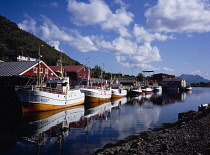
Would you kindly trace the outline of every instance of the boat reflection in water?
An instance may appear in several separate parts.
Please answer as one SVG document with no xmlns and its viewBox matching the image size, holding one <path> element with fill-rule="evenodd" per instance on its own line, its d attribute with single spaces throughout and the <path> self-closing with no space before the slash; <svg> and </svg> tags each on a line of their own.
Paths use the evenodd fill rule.
<svg viewBox="0 0 210 155">
<path fill-rule="evenodd" d="M 77 106 L 66 109 L 57 110 L 45 112 L 24 113 L 22 120 L 17 129 L 18 137 L 18 144 L 21 148 L 25 148 L 30 146 L 34 144 L 38 146 L 37 151 L 39 153 L 42 145 L 45 150 L 44 146 L 53 146 L 58 143 L 58 151 L 59 151 L 63 142 L 69 137 L 70 130 L 80 130 L 86 133 L 90 130 L 92 122 L 96 119 L 101 119 L 106 120 L 110 115 L 111 109 L 127 103 L 127 98 L 120 98 L 122 99 L 115 100 L 111 102 L 86 103 L 82 105 Z"/>
<path fill-rule="evenodd" d="M 112 109 L 113 108 L 114 108 L 127 103 L 127 99 L 126 97 L 122 97 L 124 98 L 113 99 L 109 102 L 103 102 L 91 103 L 89 102 L 85 103 L 85 113 L 84 117 L 87 118 L 93 117 L 96 116 L 101 116 L 101 115 L 105 116 L 105 113 L 110 113 Z"/>
<path fill-rule="evenodd" d="M 46 112 L 26 113 L 23 117 L 22 122 L 18 127 L 18 133 L 20 138 L 19 141 L 22 142 L 29 142 L 34 143 L 40 145 L 48 145 L 53 144 L 60 143 L 68 136 L 68 132 L 71 128 L 71 124 L 77 122 L 79 127 L 80 127 L 80 122 L 82 122 L 81 118 L 84 114 L 84 105 L 79 105 L 81 106 L 77 106 L 63 110 L 59 110 Z M 73 126 L 76 127 L 78 126 Z"/>
<path fill-rule="evenodd" d="M 197 91 L 193 90 L 191 94 L 187 92 L 180 93 L 174 92 L 143 93 L 141 95 L 134 97 L 126 97 L 118 99 L 113 99 L 106 102 L 84 103 L 83 105 L 77 106 L 71 108 L 53 111 L 43 112 L 24 113 L 23 118 L 15 124 L 4 117 L 3 125 L 14 131 L 7 132 L 8 128 L 4 129 L 0 137 L 3 142 L 4 135 L 8 136 L 13 134 L 8 144 L 7 150 L 4 149 L 5 154 L 20 154 L 24 155 L 29 154 L 68 154 L 75 155 L 80 154 L 87 155 L 91 154 L 98 149 L 103 148 L 108 143 L 112 143 L 131 135 L 140 133 L 161 125 L 163 123 L 176 121 L 178 112 L 186 111 L 188 107 L 194 104 L 196 108 L 198 103 L 194 98 L 198 96 L 198 92 L 205 100 L 210 100 L 206 94 L 210 94 L 210 88 L 209 91 L 202 89 Z M 182 106 L 182 104 L 186 104 L 187 106 Z"/>
</svg>

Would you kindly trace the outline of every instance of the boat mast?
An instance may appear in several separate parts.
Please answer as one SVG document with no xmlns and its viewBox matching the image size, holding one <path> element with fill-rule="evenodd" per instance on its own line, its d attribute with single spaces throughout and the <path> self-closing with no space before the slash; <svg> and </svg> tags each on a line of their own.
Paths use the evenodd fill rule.
<svg viewBox="0 0 210 155">
<path fill-rule="evenodd" d="M 143 84 L 148 85 L 149 83 L 149 82 L 146 76 L 147 75 L 143 75 L 145 76 L 145 83 Z M 143 73 L 151 73 L 152 72 L 153 73 L 155 71 L 143 71 Z"/>
<path fill-rule="evenodd" d="M 62 62 L 62 53 L 60 51 L 60 60 L 58 60 L 59 66 L 60 64 L 59 76 L 62 77 L 63 77 L 63 73 Z"/>
<path fill-rule="evenodd" d="M 90 72 L 89 59 L 91 57 L 87 57 L 86 60 L 88 61 L 87 64 L 88 69 L 88 73 L 87 86 L 88 88 L 90 85 Z"/>
<path fill-rule="evenodd" d="M 39 45 L 38 56 L 38 87 L 40 87 L 41 83 L 40 69 L 40 56 L 41 58 L 40 50 L 40 46 L 44 46 L 43 45 Z"/>
</svg>

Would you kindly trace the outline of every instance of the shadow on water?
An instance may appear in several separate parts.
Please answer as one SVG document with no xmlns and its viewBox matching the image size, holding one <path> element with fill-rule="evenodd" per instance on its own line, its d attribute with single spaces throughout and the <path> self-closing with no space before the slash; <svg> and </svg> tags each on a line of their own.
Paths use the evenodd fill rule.
<svg viewBox="0 0 210 155">
<path fill-rule="evenodd" d="M 22 117 L 21 112 L 21 107 L 19 102 L 17 101 L 16 94 L 12 93 L 2 93 L 1 91 L 0 99 L 1 97 L 0 106 L 0 120 L 1 124 L 0 131 L 0 153 L 3 152 L 16 144 L 17 140 L 16 136 L 17 138 L 16 128 L 21 120 Z"/>
</svg>

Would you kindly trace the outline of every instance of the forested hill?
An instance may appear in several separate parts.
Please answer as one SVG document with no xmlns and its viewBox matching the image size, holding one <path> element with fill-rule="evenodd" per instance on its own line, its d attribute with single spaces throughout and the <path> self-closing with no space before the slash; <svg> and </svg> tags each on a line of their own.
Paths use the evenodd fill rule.
<svg viewBox="0 0 210 155">
<path fill-rule="evenodd" d="M 40 45 L 44 45 L 41 47 L 41 53 L 42 57 L 41 59 L 48 65 L 56 65 L 57 60 L 61 58 L 61 52 L 57 50 L 38 38 L 31 34 L 27 32 L 22 30 L 14 23 L 10 21 L 6 18 L 0 15 L 0 60 L 6 61 L 10 61 L 7 59 L 7 55 L 12 53 L 16 53 L 20 55 L 34 57 L 32 58 L 37 58 L 38 53 Z M 81 64 L 77 61 L 72 59 L 68 56 L 66 54 L 62 53 L 62 59 L 64 64 L 67 65 L 78 65 Z"/>
</svg>

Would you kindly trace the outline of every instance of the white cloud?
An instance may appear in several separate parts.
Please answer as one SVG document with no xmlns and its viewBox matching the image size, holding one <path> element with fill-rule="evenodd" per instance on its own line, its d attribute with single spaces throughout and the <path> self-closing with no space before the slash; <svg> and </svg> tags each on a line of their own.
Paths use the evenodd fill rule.
<svg viewBox="0 0 210 155">
<path fill-rule="evenodd" d="M 162 68 L 158 69 L 159 70 L 170 72 L 174 71 L 175 70 L 167 67 L 160 67 Z"/>
<path fill-rule="evenodd" d="M 87 36 L 85 37 L 79 35 L 71 42 L 70 43 L 71 47 L 72 46 L 78 50 L 82 52 L 97 51 L 98 49 L 94 44 L 90 37 Z"/>
<path fill-rule="evenodd" d="M 169 36 L 163 35 L 159 33 L 152 33 L 148 31 L 143 27 L 141 27 L 136 24 L 135 25 L 133 31 L 133 33 L 136 38 L 137 42 L 141 43 L 139 42 L 146 43 L 144 42 L 149 43 L 155 40 L 162 41 L 164 41 L 168 39 L 174 39 L 174 37 L 173 36 Z"/>
<path fill-rule="evenodd" d="M 51 4 L 50 2 L 50 7 L 55 8 L 56 8 L 60 5 L 56 2 L 52 2 Z"/>
<path fill-rule="evenodd" d="M 103 51 L 116 54 L 124 54 L 128 55 L 131 54 L 135 54 L 138 47 L 136 43 L 122 37 L 118 37 L 120 38 L 117 38 L 110 42 L 104 41 L 106 40 L 101 41 L 97 41 L 97 46 L 103 49 Z"/>
<path fill-rule="evenodd" d="M 129 67 L 133 67 L 145 69 L 151 69 L 155 70 L 158 69 L 154 67 L 149 64 L 149 63 L 157 61 L 161 61 L 161 56 L 159 55 L 159 51 L 157 47 L 150 47 L 152 46 L 148 43 L 146 43 L 142 46 L 138 46 L 135 50 L 134 52 L 129 55 L 117 55 L 116 57 L 117 61 L 123 65 L 124 66 Z"/>
<path fill-rule="evenodd" d="M 68 42 L 73 40 L 73 37 L 69 34 L 63 30 L 61 29 L 53 23 L 50 19 L 43 15 L 42 14 L 43 23 L 40 27 L 41 32 L 42 36 L 43 39 L 46 40 L 51 40 L 66 41 Z"/>
<path fill-rule="evenodd" d="M 59 41 L 49 41 L 48 44 L 53 47 L 55 48 L 55 49 L 60 51 L 59 47 L 60 43 Z"/>
<path fill-rule="evenodd" d="M 35 35 L 38 33 L 37 30 L 37 25 L 35 24 L 37 24 L 35 20 L 33 18 L 29 17 L 27 17 L 29 18 L 25 20 L 18 24 L 19 28 L 21 28 L 21 29 L 26 31 L 31 32 Z"/>
<path fill-rule="evenodd" d="M 101 26 L 102 29 L 117 29 L 124 26 L 128 26 L 133 20 L 133 14 L 125 11 L 124 7 L 121 8 L 116 10 L 115 13 L 112 12 L 109 7 L 104 1 L 100 0 L 89 0 L 89 3 L 79 2 L 78 2 L 75 0 L 69 0 L 67 9 L 71 14 L 71 18 L 75 24 L 80 25 L 93 25 L 97 24 Z M 119 2 L 122 6 L 123 5 L 122 1 L 117 1 L 118 4 Z"/>
<path fill-rule="evenodd" d="M 194 36 L 192 34 L 188 34 L 187 37 L 192 38 Z"/>
<path fill-rule="evenodd" d="M 209 1 L 207 0 L 193 0 L 189 1 L 179 0 L 158 0 L 157 4 L 151 8 L 146 11 L 145 14 L 149 28 L 155 31 L 176 32 L 209 32 L 210 30 L 210 12 Z"/>
<path fill-rule="evenodd" d="M 203 73 L 199 70 L 194 70 L 196 71 L 192 71 L 191 74 L 194 75 L 201 75 Z"/>
<path fill-rule="evenodd" d="M 123 7 L 126 7 L 126 4 L 121 0 L 114 0 L 115 3 L 118 4 Z"/>
<path fill-rule="evenodd" d="M 43 21 L 43 22 L 39 27 L 36 20 L 30 17 L 22 22 L 18 24 L 19 27 L 24 30 L 34 34 L 42 39 L 46 41 L 65 41 L 69 42 L 69 41 L 73 40 L 73 36 L 67 33 L 63 30 L 61 29 L 53 23 L 50 19 L 43 15 L 41 15 L 41 21 Z"/>
<path fill-rule="evenodd" d="M 126 27 L 121 27 L 118 29 L 119 31 L 120 36 L 125 37 L 131 37 L 131 35 Z"/>
<path fill-rule="evenodd" d="M 59 48 L 60 42 L 65 42 L 79 51 L 84 52 L 92 51 L 96 51 L 97 49 L 92 40 L 91 37 L 87 36 L 84 36 L 80 35 L 76 30 L 76 32 L 72 30 L 68 31 L 63 30 L 54 24 L 50 19 L 43 15 L 41 15 L 41 20 L 43 23 L 39 26 L 36 25 L 37 22 L 32 18 L 27 19 L 29 20 L 24 20 L 22 23 L 18 24 L 20 28 L 21 28 L 26 31 L 33 33 L 34 33 L 42 39 L 46 41 L 52 46 L 54 46 L 57 50 L 61 50 Z"/>
<path fill-rule="evenodd" d="M 71 13 L 73 21 L 75 24 L 80 25 L 84 24 L 89 25 L 97 24 L 102 22 L 106 21 L 109 15 L 112 14 L 111 10 L 110 10 L 108 5 L 107 5 L 101 0 L 90 0 L 90 3 L 78 2 L 75 0 L 69 0 L 67 10 Z"/>
<path fill-rule="evenodd" d="M 117 12 L 114 14 L 110 14 L 110 15 L 106 20 L 105 22 L 101 23 L 102 28 L 105 29 L 115 29 L 119 28 L 123 26 L 128 26 L 133 20 L 133 14 L 125 11 L 124 9 L 120 9 L 115 11 Z"/>
</svg>

